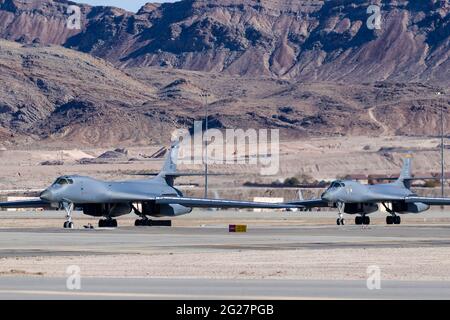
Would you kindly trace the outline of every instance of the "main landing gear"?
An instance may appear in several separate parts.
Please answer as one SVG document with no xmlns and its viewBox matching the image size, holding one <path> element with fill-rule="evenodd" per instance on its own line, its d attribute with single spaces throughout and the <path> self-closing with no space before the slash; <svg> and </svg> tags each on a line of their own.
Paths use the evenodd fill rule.
<svg viewBox="0 0 450 320">
<path fill-rule="evenodd" d="M 135 221 L 135 226 L 158 226 L 171 227 L 172 225 L 172 221 L 170 220 L 157 220 L 143 219 L 139 219 Z"/>
<path fill-rule="evenodd" d="M 132 208 L 135 214 L 141 218 L 135 221 L 135 226 L 150 226 L 152 225 L 152 221 L 150 220 L 143 214 L 133 205 L 132 204 Z"/>
<path fill-rule="evenodd" d="M 112 205 L 108 210 L 109 210 L 107 215 L 103 216 L 105 217 L 105 219 L 101 219 L 98 224 L 99 228 L 117 228 L 118 226 L 118 221 L 112 218 L 114 209 L 115 209 L 116 205 Z"/>
<path fill-rule="evenodd" d="M 401 217 L 397 215 L 396 214 L 396 213 L 389 208 L 385 203 L 382 203 L 382 204 L 386 210 L 386 211 L 391 215 L 386 217 L 386 223 L 389 225 L 395 224 L 396 225 L 400 225 L 401 223 Z"/>
<path fill-rule="evenodd" d="M 337 225 L 345 225 L 345 218 L 344 220 L 343 215 L 345 207 L 345 203 L 339 202 L 338 201 L 337 205 L 339 217 L 336 222 Z"/>
<path fill-rule="evenodd" d="M 170 220 L 153 220 L 149 219 L 143 214 L 133 205 L 132 208 L 135 214 L 139 216 L 140 218 L 135 221 L 135 226 L 160 226 L 171 227 L 172 225 L 172 221 Z"/>
<path fill-rule="evenodd" d="M 355 217 L 355 224 L 358 225 L 370 225 L 370 218 L 368 216 L 364 215 L 363 216 L 359 216 Z"/>
<path fill-rule="evenodd" d="M 386 222 L 388 225 L 397 224 L 395 225 L 400 225 L 401 223 L 401 217 L 397 215 L 390 215 L 392 216 L 387 216 L 386 218 Z"/>
<path fill-rule="evenodd" d="M 62 206 L 63 208 L 66 212 L 66 220 L 64 223 L 64 229 L 72 229 L 74 228 L 74 224 L 72 221 L 72 213 L 74 209 L 74 204 L 72 203 L 62 203 Z"/>
<path fill-rule="evenodd" d="M 135 222 L 135 226 L 152 226 L 152 221 L 146 218 L 142 218 L 144 219 L 137 219 Z"/>
<path fill-rule="evenodd" d="M 107 219 L 105 219 L 99 220 L 98 226 L 99 224 L 99 228 L 117 228 L 118 226 L 117 220 L 109 218 Z"/>
</svg>

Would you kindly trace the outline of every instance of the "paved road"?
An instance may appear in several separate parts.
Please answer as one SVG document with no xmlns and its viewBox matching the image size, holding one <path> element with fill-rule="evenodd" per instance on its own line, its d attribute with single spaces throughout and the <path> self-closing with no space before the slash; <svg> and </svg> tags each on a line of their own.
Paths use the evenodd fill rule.
<svg viewBox="0 0 450 320">
<path fill-rule="evenodd" d="M 104 279 L 85 278 L 81 280 L 81 290 L 67 290 L 65 278 L 36 278 L 8 277 L 0 279 L 0 299 L 149 299 L 153 300 L 158 299 L 168 300 L 175 299 L 187 299 L 191 300 L 204 299 L 300 299 L 450 299 L 450 282 L 413 282 L 391 281 L 381 282 L 381 289 L 369 290 L 365 281 L 315 281 L 287 280 L 207 280 L 185 279 L 122 279 L 118 278 Z"/>
</svg>

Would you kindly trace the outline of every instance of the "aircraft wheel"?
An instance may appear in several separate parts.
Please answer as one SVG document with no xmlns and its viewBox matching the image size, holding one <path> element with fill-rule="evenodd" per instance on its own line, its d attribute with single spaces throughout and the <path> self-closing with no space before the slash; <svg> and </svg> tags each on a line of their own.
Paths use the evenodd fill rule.
<svg viewBox="0 0 450 320">
<path fill-rule="evenodd" d="M 363 219 L 363 224 L 366 225 L 370 225 L 370 217 L 364 216 Z"/>
<path fill-rule="evenodd" d="M 337 225 L 341 225 L 341 219 L 338 218 L 336 222 Z"/>
<path fill-rule="evenodd" d="M 362 223 L 362 217 L 358 216 L 356 217 L 355 218 L 355 224 L 357 225 L 361 225 Z"/>
<path fill-rule="evenodd" d="M 101 219 L 98 224 L 99 226 L 99 228 L 103 228 L 107 227 L 112 228 L 117 228 L 118 226 L 117 220 L 113 219 Z"/>
<path fill-rule="evenodd" d="M 401 223 L 401 217 L 399 216 L 395 216 L 394 221 L 395 224 L 400 225 Z"/>
<path fill-rule="evenodd" d="M 152 221 L 148 219 L 139 219 L 135 221 L 135 226 L 152 226 Z"/>
<path fill-rule="evenodd" d="M 73 229 L 74 227 L 74 226 L 73 222 L 67 221 L 64 223 L 64 229 Z"/>
<path fill-rule="evenodd" d="M 345 220 L 342 218 L 338 218 L 336 223 L 338 224 L 336 225 L 345 225 Z"/>
<path fill-rule="evenodd" d="M 391 216 L 387 216 L 386 219 L 386 223 L 389 225 L 393 224 L 393 217 Z"/>
<path fill-rule="evenodd" d="M 144 226 L 151 227 L 152 225 L 152 220 L 146 219 L 139 219 L 135 221 L 134 224 L 137 227 L 146 227 Z"/>
</svg>

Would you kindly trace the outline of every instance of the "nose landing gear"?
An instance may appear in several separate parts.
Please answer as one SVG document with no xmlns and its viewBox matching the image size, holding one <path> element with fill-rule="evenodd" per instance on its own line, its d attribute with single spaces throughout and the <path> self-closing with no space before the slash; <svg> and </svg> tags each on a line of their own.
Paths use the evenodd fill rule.
<svg viewBox="0 0 450 320">
<path fill-rule="evenodd" d="M 66 212 L 66 219 L 67 219 L 64 223 L 63 227 L 65 228 L 63 229 L 72 229 L 74 228 L 74 224 L 72 221 L 72 213 L 74 209 L 74 204 L 72 203 L 62 203 L 62 206 L 63 208 Z"/>
<path fill-rule="evenodd" d="M 338 210 L 339 214 L 339 217 L 336 222 L 338 226 L 339 225 L 345 225 L 345 218 L 344 220 L 343 215 L 345 208 L 345 203 L 341 202 L 338 202 L 337 205 Z"/>
<path fill-rule="evenodd" d="M 67 221 L 65 222 L 64 223 L 64 229 L 73 229 L 74 227 L 74 226 L 73 222 Z"/>
</svg>

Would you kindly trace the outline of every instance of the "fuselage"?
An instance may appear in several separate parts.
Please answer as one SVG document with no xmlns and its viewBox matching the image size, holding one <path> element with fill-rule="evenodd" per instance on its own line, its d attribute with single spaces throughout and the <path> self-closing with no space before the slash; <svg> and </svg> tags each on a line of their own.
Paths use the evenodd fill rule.
<svg viewBox="0 0 450 320">
<path fill-rule="evenodd" d="M 374 202 L 380 202 L 387 201 L 394 198 L 403 199 L 406 197 L 415 195 L 412 191 L 404 187 L 392 183 L 390 184 L 366 185 L 353 181 L 335 181 L 328 190 L 326 190 L 322 196 L 323 200 L 334 203 L 339 202 L 349 203 Z"/>
<path fill-rule="evenodd" d="M 407 204 L 404 203 L 405 198 L 417 196 L 416 194 L 402 184 L 396 183 L 372 185 L 364 185 L 355 181 L 336 181 L 322 194 L 322 199 L 327 202 L 335 204 L 339 203 L 348 204 L 360 204 L 360 207 L 352 206 L 348 206 L 355 209 L 348 213 L 370 213 L 378 210 L 377 203 L 391 203 L 399 213 L 417 213 L 425 211 L 429 209 L 429 206 L 421 203 Z"/>
<path fill-rule="evenodd" d="M 152 199 L 159 196 L 181 196 L 181 193 L 176 189 L 166 184 L 164 180 L 158 177 L 153 179 L 144 180 L 122 181 L 115 182 L 98 180 L 90 177 L 76 176 L 65 176 L 57 179 L 55 183 L 48 188 L 40 195 L 41 199 L 45 200 L 52 203 L 68 202 L 80 205 L 85 204 L 121 202 L 122 198 L 124 203 L 136 199 L 142 200 L 145 199 Z"/>
<path fill-rule="evenodd" d="M 191 212 L 192 208 L 185 207 L 177 204 L 156 205 L 155 198 L 164 196 L 173 197 L 183 197 L 181 192 L 168 184 L 165 179 L 159 176 L 153 179 L 126 181 L 103 181 L 88 177 L 78 176 L 64 176 L 57 179 L 55 183 L 41 193 L 40 199 L 50 203 L 53 207 L 58 208 L 65 203 L 72 203 L 76 208 L 80 208 L 86 215 L 111 218 L 129 214 L 134 210 L 138 214 L 136 210 L 140 210 L 139 215 L 146 216 L 162 217 L 183 215 Z"/>
</svg>

